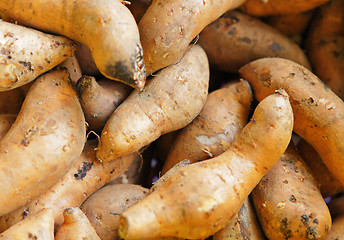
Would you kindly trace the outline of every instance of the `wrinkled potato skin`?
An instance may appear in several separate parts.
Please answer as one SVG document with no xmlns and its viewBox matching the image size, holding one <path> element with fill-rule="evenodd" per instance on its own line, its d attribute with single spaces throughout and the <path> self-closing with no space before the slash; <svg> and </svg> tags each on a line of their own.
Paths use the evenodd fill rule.
<svg viewBox="0 0 344 240">
<path fill-rule="evenodd" d="M 289 60 L 278 58 L 267 58 L 256 60 L 246 65 L 239 70 L 240 74 L 245 80 L 249 81 L 257 99 L 260 100 L 277 90 L 283 88 L 290 96 L 290 100 L 293 110 L 295 119 L 294 130 L 299 136 L 307 141 L 317 152 L 322 160 L 335 177 L 344 185 L 344 132 L 340 129 L 344 129 L 344 102 L 322 82 L 319 78 L 302 66 Z"/>
<path fill-rule="evenodd" d="M 198 161 L 208 159 L 219 155 L 229 148 L 235 138 L 246 124 L 251 110 L 251 104 L 253 100 L 252 91 L 247 81 L 240 82 L 231 84 L 232 85 L 214 91 L 209 94 L 200 114 L 187 126 L 180 131 L 174 140 L 163 168 L 162 173 L 163 174 L 180 161 L 187 159 L 192 163 Z"/>
<path fill-rule="evenodd" d="M 156 76 L 149 81 L 143 91 L 134 90 L 126 99 L 113 113 L 107 122 L 101 134 L 100 140 L 97 152 L 97 158 L 104 162 L 139 150 L 143 147 L 154 141 L 163 134 L 183 128 L 188 124 L 198 115 L 202 108 L 208 94 L 209 76 L 209 69 L 207 57 L 203 49 L 199 46 L 195 45 L 187 52 L 178 64 L 172 65 L 159 72 Z"/>
<path fill-rule="evenodd" d="M 323 197 L 331 197 L 343 191 L 344 191 L 344 187 L 333 175 L 328 169 L 312 146 L 302 139 L 301 139 L 298 144 L 299 153 L 302 158 L 307 164 L 311 170 L 314 178 L 316 179 L 320 186 L 320 190 Z"/>
<path fill-rule="evenodd" d="M 331 226 L 331 216 L 328 208 L 321 194 L 316 181 L 313 177 L 311 171 L 295 150 L 289 147 L 279 160 L 262 179 L 252 192 L 252 199 L 260 222 L 266 236 L 271 240 L 289 239 L 292 240 L 315 239 L 323 239 L 330 230 Z"/>
<path fill-rule="evenodd" d="M 240 8 L 241 11 L 253 16 L 258 16 L 281 15 L 298 13 L 310 10 L 315 8 L 329 1 L 330 0 L 310 0 L 306 1 L 302 0 L 247 0 Z"/>
<path fill-rule="evenodd" d="M 26 204 L 7 214 L 0 217 L 0 232 L 5 230 L 20 221 L 26 216 L 34 214 L 43 208 L 49 208 L 53 210 L 54 220 L 56 230 L 63 222 L 63 212 L 66 208 L 73 207 L 79 207 L 85 199 L 112 179 L 121 175 L 132 162 L 140 158 L 139 154 L 133 154 L 105 163 L 100 163 L 95 157 L 95 149 L 97 145 L 97 140 L 93 140 L 87 142 L 82 153 L 75 164 L 60 180 L 49 189 L 37 198 L 32 200 Z"/>
<path fill-rule="evenodd" d="M 254 60 L 265 57 L 279 57 L 289 59 L 298 63 L 310 69 L 310 64 L 302 49 L 294 42 L 274 28 L 255 18 L 237 11 L 229 11 L 208 26 L 204 28 L 200 35 L 198 43 L 202 46 L 207 53 L 211 66 L 221 70 L 236 73 L 240 67 Z"/>
<path fill-rule="evenodd" d="M 344 58 L 344 1 L 340 0 L 332 0 L 317 10 L 311 23 L 309 31 L 307 33 L 305 47 L 313 68 L 313 72 L 342 99 L 344 99 L 344 83 L 343 79 L 344 71 L 344 64 L 343 66 Z"/>
<path fill-rule="evenodd" d="M 65 70 L 54 70 L 39 77 L 31 87 L 22 106 L 20 113 L 11 128 L 0 143 L 0 187 L 1 191 L 0 200 L 0 216 L 12 211 L 24 204 L 29 200 L 38 196 L 58 181 L 66 172 L 69 167 L 74 164 L 81 153 L 86 139 L 86 133 L 84 116 L 76 94 L 69 81 L 68 72 Z"/>
</svg>

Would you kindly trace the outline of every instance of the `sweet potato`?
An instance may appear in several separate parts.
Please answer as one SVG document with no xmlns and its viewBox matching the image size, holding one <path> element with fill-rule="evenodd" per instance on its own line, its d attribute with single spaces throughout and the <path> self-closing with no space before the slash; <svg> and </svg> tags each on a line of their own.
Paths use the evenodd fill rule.
<svg viewBox="0 0 344 240">
<path fill-rule="evenodd" d="M 128 209 L 121 215 L 119 233 L 120 237 L 127 239 L 151 238 L 161 236 L 174 236 L 195 239 L 208 237 L 227 225 L 231 219 L 238 211 L 249 194 L 259 181 L 280 157 L 290 142 L 293 123 L 293 116 L 288 97 L 282 90 L 266 98 L 258 105 L 252 117 L 251 121 L 247 124 L 228 150 L 217 157 L 185 166 L 177 170 L 156 190 L 141 201 Z"/>
<path fill-rule="evenodd" d="M 246 240 L 250 239 L 255 240 L 264 240 L 263 234 L 261 229 L 256 215 L 255 210 L 251 203 L 249 196 L 244 202 L 242 206 L 239 211 L 228 225 L 213 235 L 213 240 Z"/>
<path fill-rule="evenodd" d="M 56 230 L 63 222 L 63 212 L 66 208 L 73 207 L 79 207 L 85 199 L 116 176 L 120 176 L 125 170 L 135 159 L 140 158 L 139 154 L 131 154 L 127 156 L 113 160 L 107 163 L 100 163 L 95 157 L 95 148 L 97 145 L 97 140 L 87 141 L 83 152 L 77 161 L 61 179 L 48 190 L 36 198 L 6 215 L 0 217 L 0 232 L 5 230 L 20 221 L 24 218 L 33 214 L 44 208 L 52 209 L 55 223 Z"/>
<path fill-rule="evenodd" d="M 227 71 L 236 73 L 240 67 L 254 60 L 265 57 L 279 57 L 292 60 L 310 69 L 309 61 L 303 51 L 299 46 L 277 30 L 258 19 L 236 11 L 229 11 L 212 23 L 203 29 L 200 35 L 198 43 L 204 48 L 208 56 L 211 66 L 223 71 Z"/>
<path fill-rule="evenodd" d="M 21 87 L 6 91 L 0 91 L 0 114 L 18 114 L 20 110 L 22 104 L 26 95 L 26 94 L 23 88 L 25 86 Z"/>
<path fill-rule="evenodd" d="M 84 76 L 78 80 L 76 87 L 79 96 L 80 102 L 84 112 L 86 120 L 88 124 L 88 129 L 100 133 L 109 118 L 114 111 L 124 100 L 131 92 L 132 88 L 125 84 L 119 82 L 115 82 L 107 79 L 103 79 L 97 82 L 94 77 Z"/>
<path fill-rule="evenodd" d="M 21 240 L 25 239 L 44 240 L 54 240 L 54 222 L 51 210 L 49 209 L 43 209 L 38 212 L 24 219 L 4 232 L 0 234 L 0 239 L 5 240 Z"/>
<path fill-rule="evenodd" d="M 148 191 L 149 190 L 138 185 L 130 184 L 110 184 L 100 189 L 93 194 L 82 204 L 81 209 L 83 211 L 94 227 L 97 233 L 102 240 L 108 240 L 119 239 L 118 235 L 119 219 L 122 212 L 123 212 L 131 206 L 143 199 Z"/>
<path fill-rule="evenodd" d="M 81 153 L 85 142 L 86 133 L 84 116 L 76 94 L 69 81 L 67 70 L 56 70 L 45 74 L 38 78 L 30 89 L 19 114 L 16 120 L 8 132 L 0 142 L 0 188 L 1 192 L 0 199 L 0 216 L 12 211 L 24 204 L 29 200 L 38 196 L 49 188 L 58 181 L 75 162 Z"/>
<path fill-rule="evenodd" d="M 342 78 L 344 73 L 344 68 L 343 64 L 344 58 L 344 4 L 343 0 L 332 0 L 327 4 L 320 8 L 316 12 L 306 36 L 306 41 L 305 46 L 315 74 L 341 98 L 344 99 L 344 82 Z"/>
<path fill-rule="evenodd" d="M 121 0 L 102 0 L 90 1 L 86 0 L 72 1 L 53 1 L 39 0 L 29 2 L 25 0 L 12 1 L 10 0 L 0 0 L 0 11 L 12 18 L 26 25 L 45 31 L 65 36 L 75 41 L 85 44 L 92 52 L 93 58 L 100 72 L 108 78 L 121 81 L 139 89 L 143 88 L 145 81 L 145 69 L 142 56 L 142 50 L 140 41 L 138 28 L 134 18 L 126 6 L 124 6 Z"/>
<path fill-rule="evenodd" d="M 72 207 L 65 210 L 63 214 L 64 218 L 64 222 L 57 231 L 55 236 L 55 240 L 101 240 L 97 234 L 95 230 L 83 212 L 78 207 Z"/>
<path fill-rule="evenodd" d="M 331 216 L 328 208 L 320 192 L 317 181 L 313 177 L 311 171 L 307 165 L 292 147 L 292 144 L 276 163 L 262 179 L 252 192 L 252 199 L 260 222 L 265 234 L 269 240 L 273 240 L 288 239 L 292 240 L 311 239 L 323 239 L 330 230 L 331 226 Z"/>
<path fill-rule="evenodd" d="M 251 89 L 247 81 L 241 81 L 230 85 L 221 89 L 214 91 L 209 94 L 200 114 L 187 126 L 181 130 L 175 138 L 172 145 L 162 171 L 163 174 L 177 163 L 185 159 L 189 160 L 191 163 L 211 158 L 219 155 L 229 148 L 236 137 L 247 123 L 251 108 L 253 97 Z"/>
<path fill-rule="evenodd" d="M 344 102 L 322 82 L 319 78 L 302 66 L 289 60 L 278 58 L 266 58 L 256 60 L 246 65 L 239 70 L 242 77 L 250 82 L 257 99 L 260 100 L 272 93 L 277 89 L 284 89 L 289 94 L 295 118 L 294 130 L 299 136 L 307 141 L 315 149 L 326 166 L 339 181 L 344 185 L 344 132 L 339 129 L 344 129 Z"/>
<path fill-rule="evenodd" d="M 240 8 L 241 11 L 253 16 L 261 16 L 278 15 L 293 14 L 302 12 L 310 10 L 315 8 L 329 1 L 330 0 L 310 0 L 306 1 L 294 0 L 247 0 Z"/>
<path fill-rule="evenodd" d="M 162 1 L 158 0 L 153 0 L 138 24 L 141 42 L 143 47 L 144 55 L 144 60 L 147 74 L 151 74 L 163 68 L 179 61 L 187 49 L 190 43 L 201 31 L 204 27 L 219 17 L 228 10 L 236 8 L 242 4 L 245 0 L 231 0 L 209 1 L 195 1 L 173 0 Z"/>
<path fill-rule="evenodd" d="M 142 92 L 136 90 L 116 109 L 107 122 L 101 134 L 100 140 L 97 152 L 97 158 L 102 161 L 107 161 L 137 151 L 155 140 L 161 135 L 184 127 L 188 124 L 198 115 L 202 108 L 208 94 L 209 70 L 207 57 L 203 49 L 199 46 L 195 45 L 187 52 L 178 64 L 172 65 L 159 72 L 157 76 L 150 80 Z"/>
<path fill-rule="evenodd" d="M 56 66 L 67 58 L 73 55 L 76 49 L 75 45 L 69 40 L 63 37 L 43 33 L 36 30 L 10 23 L 0 20 L 0 32 L 1 36 L 0 45 L 1 49 L 0 80 L 0 91 L 4 91 L 16 88 L 36 79 L 40 75 Z"/>
<path fill-rule="evenodd" d="M 17 115 L 15 114 L 0 114 L 0 140 L 7 134 L 8 130 L 9 130 L 16 119 Z"/>
<path fill-rule="evenodd" d="M 74 54 L 73 56 L 68 58 L 57 66 L 62 68 L 64 68 L 63 67 L 68 69 L 69 74 L 71 82 L 75 85 L 78 80 L 82 77 L 82 73 L 80 67 L 76 58 Z"/>
<path fill-rule="evenodd" d="M 324 198 L 334 196 L 340 192 L 344 191 L 344 187 L 333 175 L 327 168 L 321 159 L 318 154 L 310 144 L 302 139 L 298 142 L 297 146 L 299 150 L 299 153 L 302 158 L 307 164 L 311 170 L 313 176 L 319 184 L 321 193 Z"/>
</svg>

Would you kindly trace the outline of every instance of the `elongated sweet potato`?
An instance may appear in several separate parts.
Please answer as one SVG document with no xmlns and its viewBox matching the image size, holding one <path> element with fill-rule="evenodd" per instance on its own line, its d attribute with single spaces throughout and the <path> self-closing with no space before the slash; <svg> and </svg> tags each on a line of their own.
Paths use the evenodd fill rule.
<svg viewBox="0 0 344 240">
<path fill-rule="evenodd" d="M 299 153 L 302 158 L 307 164 L 311 170 L 313 176 L 319 184 L 321 193 L 324 198 L 334 196 L 340 192 L 344 191 L 344 187 L 327 168 L 323 162 L 318 154 L 310 144 L 302 139 L 298 142 L 297 146 L 299 150 Z"/>
<path fill-rule="evenodd" d="M 145 69 L 142 57 L 142 50 L 140 41 L 138 28 L 134 18 L 126 6 L 124 6 L 121 0 L 102 0 L 90 1 L 86 0 L 72 1 L 53 1 L 39 0 L 31 2 L 24 0 L 15 1 L 7 0 L 0 0 L 0 11 L 12 18 L 26 25 L 45 31 L 65 36 L 71 39 L 85 44 L 92 52 L 93 57 L 99 71 L 108 78 L 121 81 L 139 89 L 143 88 L 145 81 Z"/>
<path fill-rule="evenodd" d="M 84 239 L 91 240 L 101 240 L 97 234 L 95 230 L 83 212 L 77 207 L 72 207 L 65 210 L 63 214 L 64 218 L 64 222 L 57 231 L 55 236 L 55 240 L 86 240 Z"/>
<path fill-rule="evenodd" d="M 188 124 L 198 115 L 202 108 L 208 94 L 209 74 L 209 70 L 207 57 L 203 49 L 199 46 L 195 45 L 187 52 L 178 64 L 172 65 L 158 73 L 158 75 L 151 79 L 142 92 L 136 90 L 116 109 L 107 122 L 102 132 L 97 152 L 98 159 L 102 161 L 108 161 L 121 156 L 137 151 L 155 140 L 161 135 L 184 127 Z"/>
<path fill-rule="evenodd" d="M 1 193 L 0 198 L 0 216 L 12 211 L 24 204 L 29 200 L 38 196 L 49 188 L 58 181 L 75 162 L 81 153 L 85 142 L 85 122 L 83 113 L 76 94 L 69 81 L 67 70 L 56 70 L 45 74 L 38 78 L 30 89 L 19 114 L 15 122 L 0 143 L 0 189 Z"/>
<path fill-rule="evenodd" d="M 253 97 L 251 89 L 247 81 L 241 81 L 215 91 L 209 94 L 200 114 L 187 126 L 180 131 L 174 140 L 163 168 L 162 173 L 163 174 L 180 161 L 187 159 L 192 163 L 198 161 L 208 159 L 219 155 L 229 148 L 236 137 L 247 123 L 251 108 Z"/>
<path fill-rule="evenodd" d="M 203 29 L 200 35 L 198 43 L 203 47 L 207 54 L 211 66 L 215 67 L 223 71 L 227 71 L 236 73 L 240 67 L 254 60 L 265 57 L 279 57 L 292 60 L 304 66 L 309 69 L 311 68 L 308 60 L 302 49 L 294 42 L 277 30 L 258 19 L 236 11 L 229 11 L 212 23 Z"/>
<path fill-rule="evenodd" d="M 344 69 L 343 63 L 344 59 L 344 2 L 341 0 L 333 0 L 319 8 L 316 12 L 312 20 L 309 31 L 307 33 L 305 46 L 315 74 L 335 92 L 340 98 L 344 99 L 344 83 L 343 79 Z"/>
<path fill-rule="evenodd" d="M 306 1 L 294 0 L 247 0 L 240 8 L 240 10 L 253 16 L 258 16 L 281 15 L 298 13 L 313 9 L 329 1 L 330 0 L 310 0 Z"/>
<path fill-rule="evenodd" d="M 327 167 L 340 182 L 344 185 L 344 132 L 339 129 L 344 129 L 344 102 L 322 82 L 319 78 L 302 66 L 289 60 L 278 58 L 265 58 L 256 60 L 246 65 L 239 70 L 242 77 L 249 81 L 255 93 L 256 98 L 260 100 L 272 93 L 277 89 L 284 89 L 289 95 L 295 118 L 294 131 L 302 138 L 312 145 L 319 155 Z"/>
<path fill-rule="evenodd" d="M 84 112 L 86 120 L 88 124 L 88 129 L 100 133 L 111 115 L 114 111 L 124 100 L 132 91 L 132 88 L 124 84 L 119 82 L 115 82 L 107 79 L 103 79 L 97 82 L 94 77 L 86 76 L 82 76 L 77 83 L 76 88 L 79 96 L 80 102 Z"/>
<path fill-rule="evenodd" d="M 322 239 L 327 235 L 331 228 L 331 216 L 328 208 L 320 192 L 317 181 L 313 177 L 311 171 L 307 165 L 290 145 L 287 150 L 276 163 L 262 179 L 252 192 L 252 199 L 260 222 L 265 234 L 269 240 L 275 240 L 288 239 L 292 240 L 311 239 Z"/>
<path fill-rule="evenodd" d="M 12 126 L 12 125 L 16 119 L 17 115 L 15 114 L 0 114 L 0 140 L 6 135 L 8 131 Z"/>
<path fill-rule="evenodd" d="M 25 239 L 44 240 L 54 240 L 54 222 L 51 210 L 49 209 L 43 209 L 38 212 L 24 219 L 4 232 L 0 234 L 0 239 L 5 240 L 21 240 Z"/>
<path fill-rule="evenodd" d="M 217 157 L 185 166 L 177 170 L 156 190 L 141 201 L 128 209 L 121 215 L 119 233 L 121 238 L 130 239 L 151 238 L 161 236 L 174 236 L 195 239 L 208 237 L 227 225 L 238 211 L 249 194 L 259 181 L 280 157 L 290 143 L 293 123 L 293 116 L 288 97 L 282 90 L 266 98 L 258 105 L 251 120 L 244 128 L 228 150 Z"/>
<path fill-rule="evenodd" d="M 213 236 L 213 240 L 245 240 L 249 239 L 256 240 L 263 240 L 265 239 L 259 224 L 254 207 L 252 205 L 249 196 L 244 202 L 238 213 L 226 227 L 217 232 Z"/>
<path fill-rule="evenodd" d="M 120 176 L 125 170 L 135 159 L 140 158 L 139 154 L 131 154 L 127 156 L 116 159 L 107 163 L 100 163 L 95 157 L 95 149 L 97 145 L 97 140 L 87 141 L 83 152 L 75 164 L 60 180 L 49 189 L 38 197 L 32 200 L 26 204 L 7 214 L 0 217 L 0 232 L 5 230 L 20 221 L 24 218 L 39 211 L 43 208 L 52 208 L 56 230 L 63 222 L 63 212 L 66 208 L 73 207 L 79 207 L 85 199 L 116 176 Z"/>
<path fill-rule="evenodd" d="M 36 30 L 10 23 L 0 20 L 0 35 L 2 36 L 0 39 L 1 56 L 0 73 L 0 91 L 4 91 L 19 87 L 35 79 L 43 73 L 51 69 L 69 57 L 73 55 L 76 49 L 75 45 L 71 41 L 66 38 L 43 33 Z"/>
<path fill-rule="evenodd" d="M 236 8 L 242 4 L 245 0 L 230 0 L 208 1 L 195 1 L 173 0 L 159 1 L 161 0 L 153 0 L 138 24 L 141 42 L 143 47 L 144 55 L 144 60 L 146 67 L 147 74 L 152 74 L 158 70 L 177 62 L 183 55 L 186 51 L 190 43 L 201 31 L 204 27 L 219 17 L 228 10 Z"/>
</svg>

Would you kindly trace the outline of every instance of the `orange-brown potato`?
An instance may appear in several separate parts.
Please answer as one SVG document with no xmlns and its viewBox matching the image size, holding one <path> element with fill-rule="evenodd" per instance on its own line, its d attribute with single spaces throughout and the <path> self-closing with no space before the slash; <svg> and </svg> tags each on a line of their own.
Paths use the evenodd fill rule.
<svg viewBox="0 0 344 240">
<path fill-rule="evenodd" d="M 72 207 L 66 209 L 63 213 L 64 218 L 64 222 L 58 229 L 55 235 L 55 240 L 101 240 L 90 222 L 83 212 L 77 207 Z"/>
<path fill-rule="evenodd" d="M 157 139 L 161 135 L 183 128 L 188 124 L 198 115 L 202 108 L 208 94 L 209 74 L 209 68 L 206 54 L 200 46 L 195 45 L 185 54 L 181 61 L 162 70 L 152 79 L 147 84 L 143 91 L 135 90 L 113 113 L 107 122 L 101 134 L 100 140 L 97 152 L 98 159 L 102 161 L 107 161 L 139 150 Z"/>
<path fill-rule="evenodd" d="M 93 140 L 87 142 L 81 155 L 77 161 L 61 179 L 49 189 L 38 197 L 13 211 L 5 215 L 0 217 L 0 232 L 5 230 L 20 221 L 27 216 L 34 214 L 43 208 L 47 208 L 52 209 L 55 223 L 56 230 L 63 222 L 63 212 L 66 208 L 73 207 L 79 207 L 85 199 L 108 182 L 113 178 L 120 176 L 135 159 L 140 159 L 139 154 L 132 154 L 114 160 L 107 163 L 100 163 L 95 157 L 95 149 L 97 145 L 97 140 Z"/>
<path fill-rule="evenodd" d="M 309 0 L 305 1 L 301 0 L 247 0 L 240 8 L 240 10 L 250 15 L 255 16 L 281 15 L 298 13 L 310 10 L 315 8 L 329 1 L 330 0 Z"/>
<path fill-rule="evenodd" d="M 299 150 L 299 153 L 302 158 L 307 164 L 311 170 L 314 178 L 316 179 L 320 186 L 320 190 L 323 197 L 331 197 L 343 191 L 344 191 L 344 187 L 333 175 L 328 169 L 312 146 L 302 139 L 298 142 L 297 146 Z"/>
<path fill-rule="evenodd" d="M 116 108 L 119 106 L 132 91 L 131 87 L 125 84 L 119 82 L 115 82 L 108 79 L 103 79 L 97 82 L 94 77 L 84 75 L 84 76 L 79 79 L 76 85 L 76 89 L 78 93 L 80 102 L 84 112 L 86 121 L 88 124 L 88 130 L 92 130 L 98 133 L 100 133 L 104 127 L 107 121 Z"/>
<path fill-rule="evenodd" d="M 172 236 L 195 239 L 208 237 L 226 226 L 238 211 L 249 194 L 259 181 L 280 157 L 290 142 L 293 124 L 293 116 L 288 97 L 285 92 L 281 91 L 266 98 L 257 106 L 251 120 L 244 128 L 228 150 L 222 154 L 214 158 L 184 166 L 174 171 L 159 188 L 142 200 L 125 211 L 120 218 L 119 236 L 125 239 L 134 239 L 151 238 L 165 236 Z M 263 138 L 261 132 L 265 133 Z"/>
<path fill-rule="evenodd" d="M 265 239 L 259 224 L 254 207 L 252 205 L 249 196 L 244 202 L 238 213 L 235 216 L 228 225 L 213 235 L 213 240 L 250 240 L 248 239 L 257 240 L 263 240 Z"/>
<path fill-rule="evenodd" d="M 179 61 L 186 51 L 190 43 L 201 31 L 204 27 L 219 17 L 228 10 L 236 8 L 242 4 L 245 0 L 229 0 L 207 1 L 195 1 L 173 0 L 159 1 L 161 0 L 153 0 L 138 24 L 144 54 L 143 54 L 147 75 L 151 74 L 162 68 L 166 67 Z"/>
<path fill-rule="evenodd" d="M 260 223 L 265 234 L 269 240 L 275 240 L 288 239 L 292 240 L 315 239 L 322 239 L 327 235 L 331 228 L 331 216 L 328 208 L 320 192 L 317 181 L 313 177 L 311 171 L 306 164 L 291 145 L 276 163 L 262 179 L 252 192 L 252 198 Z"/>
<path fill-rule="evenodd" d="M 277 30 L 258 19 L 237 11 L 229 11 L 204 28 L 200 34 L 198 43 L 204 48 L 208 56 L 211 66 L 221 70 L 236 73 L 240 67 L 254 60 L 265 57 L 279 57 L 292 60 L 304 66 L 309 69 L 311 68 L 308 60 L 302 49 L 294 42 Z"/>
<path fill-rule="evenodd" d="M 340 130 L 344 128 L 344 102 L 321 81 L 320 79 L 307 69 L 296 63 L 286 59 L 276 58 L 262 58 L 254 61 L 246 65 L 239 70 L 240 74 L 245 80 L 249 81 L 257 99 L 260 100 L 272 93 L 278 89 L 284 89 L 290 96 L 290 100 L 293 110 L 295 119 L 294 130 L 298 135 L 312 145 L 319 155 L 327 167 L 338 180 L 344 185 L 344 132 Z"/>
<path fill-rule="evenodd" d="M 122 0 L 100 0 L 90 1 L 86 0 L 72 1 L 55 0 L 55 1 L 38 0 L 31 2 L 24 0 L 2 0 L 0 3 L 0 11 L 7 15 L 11 18 L 29 26 L 45 31 L 65 36 L 75 41 L 85 44 L 92 52 L 93 58 L 99 71 L 108 78 L 124 82 L 138 89 L 143 89 L 145 82 L 145 67 L 143 61 L 142 50 L 138 28 L 134 18 L 128 8 L 124 5 Z"/>
<path fill-rule="evenodd" d="M 187 126 L 178 133 L 173 142 L 162 171 L 162 175 L 179 162 L 186 159 L 190 161 L 191 163 L 211 158 L 219 155 L 229 148 L 236 137 L 248 121 L 248 115 L 250 114 L 253 97 L 251 89 L 247 81 L 243 81 L 234 83 L 210 93 L 199 115 Z"/>
<path fill-rule="evenodd" d="M 58 181 L 75 162 L 81 153 L 86 139 L 85 119 L 76 93 L 69 82 L 69 76 L 67 70 L 54 70 L 39 77 L 31 87 L 22 106 L 21 110 L 16 120 L 8 132 L 0 142 L 0 187 L 1 191 L 0 200 L 0 216 L 10 212 L 21 206 L 33 198 L 37 197 Z"/>
<path fill-rule="evenodd" d="M 29 216 L 11 227 L 4 232 L 0 234 L 0 240 L 21 240 L 25 239 L 32 240 L 54 240 L 54 221 L 52 211 L 49 209 L 43 209 L 35 214 Z"/>
<path fill-rule="evenodd" d="M 24 85 L 34 80 L 40 75 L 56 66 L 63 61 L 74 54 L 76 48 L 73 42 L 66 38 L 59 36 L 50 35 L 39 31 L 0 20 L 0 45 L 1 49 L 0 62 L 0 91 L 7 91 Z"/>
<path fill-rule="evenodd" d="M 313 72 L 341 98 L 344 99 L 344 80 L 343 82 L 344 69 L 344 1 L 340 0 L 333 0 L 319 8 L 316 12 L 312 21 L 308 33 L 307 31 L 305 47 L 313 68 Z"/>
</svg>

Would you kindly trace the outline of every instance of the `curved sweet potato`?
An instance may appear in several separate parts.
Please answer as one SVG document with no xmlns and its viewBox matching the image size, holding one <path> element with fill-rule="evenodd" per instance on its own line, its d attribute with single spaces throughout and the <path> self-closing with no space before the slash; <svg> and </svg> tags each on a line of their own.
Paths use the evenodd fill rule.
<svg viewBox="0 0 344 240">
<path fill-rule="evenodd" d="M 178 169 L 169 176 L 161 186 L 141 201 L 128 209 L 121 215 L 119 233 L 122 238 L 134 239 L 151 238 L 161 236 L 174 236 L 195 239 L 208 237 L 227 225 L 238 211 L 249 194 L 260 180 L 281 156 L 290 142 L 293 124 L 293 115 L 289 100 L 285 92 L 281 91 L 266 98 L 258 105 L 251 120 L 244 128 L 228 150 L 217 157 L 185 166 Z"/>
<path fill-rule="evenodd" d="M 278 58 L 262 58 L 254 61 L 246 65 L 239 70 L 241 76 L 249 82 L 254 90 L 256 98 L 260 100 L 272 93 L 278 89 L 284 89 L 289 95 L 295 118 L 294 130 L 299 136 L 307 141 L 317 152 L 327 167 L 340 182 L 344 185 L 344 132 L 340 130 L 344 128 L 344 102 L 333 92 L 316 76 L 310 71 L 298 64 L 289 60 Z"/>
<path fill-rule="evenodd" d="M 157 139 L 160 135 L 171 132 L 186 126 L 198 115 L 202 108 L 208 94 L 209 74 L 209 69 L 207 57 L 203 49 L 199 46 L 195 45 L 187 52 L 178 64 L 172 65 L 159 72 L 157 76 L 150 80 L 142 92 L 136 90 L 116 109 L 107 122 L 102 132 L 97 152 L 97 158 L 102 161 L 106 161 L 137 151 Z"/>
<path fill-rule="evenodd" d="M 85 44 L 92 52 L 93 58 L 100 72 L 108 78 L 124 82 L 141 90 L 145 83 L 145 69 L 143 61 L 142 52 L 138 28 L 134 18 L 128 8 L 124 6 L 121 0 L 102 0 L 90 1 L 86 0 L 72 1 L 53 1 L 39 0 L 32 2 L 21 0 L 14 1 L 10 0 L 0 0 L 0 11 L 12 18 L 26 25 L 45 31 L 65 36 L 71 39 Z"/>
<path fill-rule="evenodd" d="M 31 87 L 18 116 L 11 128 L 0 143 L 0 157 L 1 161 L 0 166 L 0 216 L 12 211 L 24 204 L 29 200 L 38 196 L 49 188 L 59 180 L 66 172 L 69 167 L 74 164 L 81 153 L 85 142 L 86 133 L 84 116 L 76 94 L 69 81 L 69 76 L 67 70 L 56 70 L 40 76 Z"/>
</svg>

